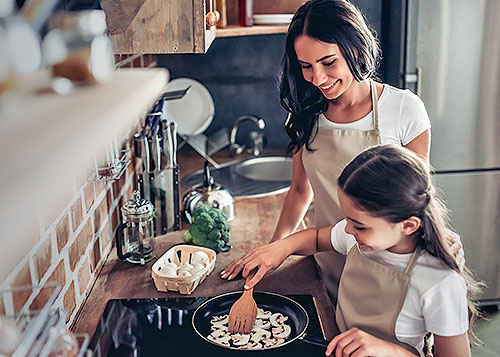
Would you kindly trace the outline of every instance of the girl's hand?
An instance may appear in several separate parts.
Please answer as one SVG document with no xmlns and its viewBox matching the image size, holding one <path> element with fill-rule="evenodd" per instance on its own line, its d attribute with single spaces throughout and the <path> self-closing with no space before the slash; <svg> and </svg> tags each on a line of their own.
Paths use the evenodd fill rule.
<svg viewBox="0 0 500 357">
<path fill-rule="evenodd" d="M 249 289 L 257 284 L 266 274 L 275 270 L 289 255 L 284 248 L 286 245 L 286 239 L 285 239 L 262 246 L 256 248 L 242 257 L 231 262 L 221 273 L 221 278 L 231 280 L 235 278 L 241 271 L 243 278 L 247 278 L 249 273 L 256 268 L 257 270 L 256 274 L 249 280 L 245 283 L 245 289 Z"/>
<path fill-rule="evenodd" d="M 330 356 L 335 351 L 334 357 L 342 357 L 347 356 L 356 357 L 360 357 L 405 356 L 415 356 L 412 353 L 401 347 L 387 341 L 378 338 L 362 330 L 356 328 L 352 328 L 334 337 L 327 347 L 325 354 L 326 356 Z"/>
</svg>

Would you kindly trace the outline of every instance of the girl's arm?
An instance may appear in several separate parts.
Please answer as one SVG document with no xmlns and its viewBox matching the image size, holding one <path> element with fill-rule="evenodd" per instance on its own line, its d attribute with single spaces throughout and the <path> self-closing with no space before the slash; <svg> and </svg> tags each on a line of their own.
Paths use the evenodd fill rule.
<svg viewBox="0 0 500 357">
<path fill-rule="evenodd" d="M 469 339 L 467 333 L 456 336 L 442 336 L 434 335 L 434 357 L 470 357 L 471 355 Z"/>
<path fill-rule="evenodd" d="M 293 167 L 291 185 L 289 190 L 285 198 L 281 211 L 280 217 L 271 240 L 271 242 L 282 239 L 295 231 L 306 213 L 313 197 L 313 191 L 303 165 L 302 160 L 303 147 L 293 156 Z"/>
<path fill-rule="evenodd" d="M 318 229 L 314 228 L 304 230 L 291 235 L 285 239 L 279 240 L 266 245 L 255 248 L 244 256 L 231 262 L 221 273 L 221 278 L 231 280 L 241 272 L 245 279 L 252 270 L 257 269 L 255 276 L 246 282 L 245 289 L 248 289 L 254 286 L 268 273 L 274 271 L 290 254 L 310 255 L 318 251 L 334 250 L 331 243 L 331 233 L 332 225 Z"/>
</svg>

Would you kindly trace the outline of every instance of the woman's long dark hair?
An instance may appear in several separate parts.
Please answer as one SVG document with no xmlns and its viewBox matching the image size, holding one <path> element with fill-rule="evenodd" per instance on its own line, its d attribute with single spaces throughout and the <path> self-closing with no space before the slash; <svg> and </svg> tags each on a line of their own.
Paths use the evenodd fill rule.
<svg viewBox="0 0 500 357">
<path fill-rule="evenodd" d="M 295 14 L 289 26 L 286 39 L 285 55 L 282 60 L 279 82 L 281 104 L 290 114 L 285 124 L 286 130 L 291 140 L 287 151 L 295 153 L 304 145 L 311 151 L 309 144 L 314 137 L 313 130 L 316 126 L 319 115 L 327 109 L 329 101 L 316 86 L 308 82 L 303 78 L 301 66 L 298 61 L 294 46 L 297 37 L 305 35 L 323 42 L 337 44 L 356 81 L 360 81 L 375 76 L 376 69 L 380 58 L 380 47 L 373 33 L 369 28 L 361 12 L 347 0 L 309 0 L 300 7 Z"/>
<path fill-rule="evenodd" d="M 438 258 L 447 266 L 463 276 L 467 284 L 469 307 L 471 318 L 471 325 L 478 312 L 473 302 L 473 297 L 479 292 L 481 284 L 475 281 L 468 269 L 461 270 L 451 250 L 448 242 L 449 230 L 448 214 L 445 204 L 440 200 L 432 183 L 429 165 L 411 151 L 402 147 L 394 145 L 380 145 L 366 150 L 353 159 L 344 169 L 338 180 L 339 188 L 352 199 L 359 208 L 373 216 L 381 218 L 392 223 L 399 223 L 413 216 L 420 218 L 421 224 L 414 236 L 417 240 L 417 244 L 430 254 Z"/>
</svg>

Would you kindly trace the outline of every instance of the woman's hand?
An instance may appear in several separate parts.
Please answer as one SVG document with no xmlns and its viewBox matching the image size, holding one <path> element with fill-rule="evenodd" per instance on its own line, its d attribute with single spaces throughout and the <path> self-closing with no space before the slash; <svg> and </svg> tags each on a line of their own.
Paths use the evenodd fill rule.
<svg viewBox="0 0 500 357">
<path fill-rule="evenodd" d="M 413 356 L 415 355 L 403 348 L 387 341 L 378 338 L 362 330 L 356 328 L 352 328 L 334 337 L 327 347 L 325 355 L 330 356 L 334 352 L 336 353 L 332 356 L 339 357 L 349 356 L 354 357 L 360 357 L 405 356 Z"/>
<path fill-rule="evenodd" d="M 286 248 L 287 245 L 286 238 L 254 249 L 242 257 L 231 262 L 221 273 L 221 278 L 231 280 L 235 278 L 242 271 L 242 277 L 246 279 L 252 270 L 257 269 L 255 275 L 245 283 L 245 289 L 249 289 L 256 285 L 266 274 L 275 270 L 289 255 Z"/>
</svg>

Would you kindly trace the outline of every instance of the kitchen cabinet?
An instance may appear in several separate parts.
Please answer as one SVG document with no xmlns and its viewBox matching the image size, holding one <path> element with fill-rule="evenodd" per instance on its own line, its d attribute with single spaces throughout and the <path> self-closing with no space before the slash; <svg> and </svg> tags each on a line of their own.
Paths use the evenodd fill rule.
<svg viewBox="0 0 500 357">
<path fill-rule="evenodd" d="M 100 4 L 106 15 L 106 19 L 115 54 L 169 54 L 206 53 L 216 37 L 228 37 L 282 33 L 286 33 L 289 24 L 273 25 L 257 25 L 246 27 L 238 27 L 238 5 L 236 0 L 224 0 L 224 8 L 216 9 L 216 0 L 110 0 L 100 0 Z M 254 12 L 262 14 L 293 14 L 305 0 L 278 0 L 270 2 L 266 0 L 256 0 L 254 4 Z M 228 25 L 224 28 L 216 28 L 213 18 L 216 10 L 223 11 Z"/>
<path fill-rule="evenodd" d="M 194 53 L 206 53 L 216 36 L 215 22 L 210 21 L 214 14 L 215 6 L 215 0 L 148 0 L 144 1 L 132 0 L 100 0 L 101 6 L 106 14 L 106 19 L 115 54 L 171 54 Z"/>
</svg>

